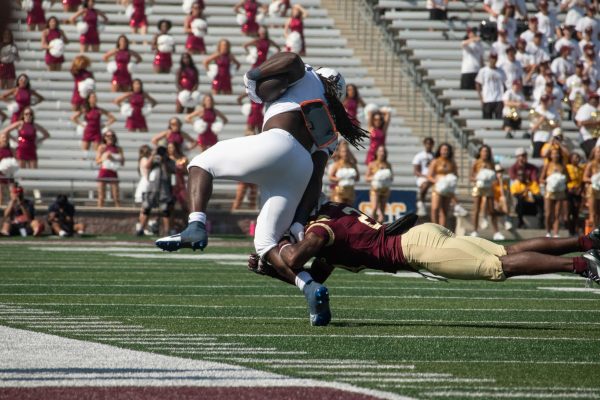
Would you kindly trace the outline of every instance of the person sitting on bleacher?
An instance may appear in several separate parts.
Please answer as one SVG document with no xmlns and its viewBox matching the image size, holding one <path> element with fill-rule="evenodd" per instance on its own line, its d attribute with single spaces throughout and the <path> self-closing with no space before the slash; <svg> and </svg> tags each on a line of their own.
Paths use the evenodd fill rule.
<svg viewBox="0 0 600 400">
<path fill-rule="evenodd" d="M 514 45 L 516 40 L 516 36 L 517 24 L 515 18 L 515 5 L 506 2 L 501 14 L 497 17 L 497 27 L 498 31 L 504 30 L 506 33 L 508 42 Z"/>
<path fill-rule="evenodd" d="M 511 46 L 506 49 L 506 57 L 503 62 L 499 63 L 499 67 L 503 70 L 506 76 L 505 84 L 505 88 L 510 88 L 513 82 L 517 80 L 521 83 L 523 79 L 524 71 L 521 62 L 516 59 L 516 52 L 515 47 Z"/>
<path fill-rule="evenodd" d="M 481 38 L 478 36 L 476 28 L 467 28 L 466 36 L 461 45 L 462 49 L 461 80 L 460 89 L 467 90 L 472 90 L 476 89 L 475 81 L 478 71 L 482 68 L 483 64 L 484 47 L 481 42 Z"/>
<path fill-rule="evenodd" d="M 587 28 L 592 27 L 592 37 L 594 41 L 598 40 L 598 34 L 600 31 L 600 25 L 598 21 L 595 16 L 596 14 L 596 8 L 593 4 L 589 4 L 586 8 L 586 13 L 584 17 L 580 18 L 577 22 L 575 29 L 580 40 L 583 39 L 583 33 Z"/>
<path fill-rule="evenodd" d="M 521 86 L 521 81 L 516 79 L 512 83 L 511 88 L 505 91 L 502 98 L 503 100 L 503 128 L 506 133 L 506 138 L 513 138 L 513 131 L 521 129 L 522 120 L 520 114 L 520 110 L 529 108 L 522 93 Z"/>
<path fill-rule="evenodd" d="M 557 28 L 559 24 L 555 11 L 550 9 L 547 0 L 539 0 L 538 5 L 539 11 L 535 15 L 538 21 L 538 30 L 543 33 L 549 42 L 553 42 L 556 37 L 557 33 Z"/>
<path fill-rule="evenodd" d="M 430 15 L 429 20 L 447 20 L 447 10 L 448 0 L 427 0 L 426 7 L 429 11 Z"/>
<path fill-rule="evenodd" d="M 533 147 L 532 158 L 539 158 L 542 146 L 549 140 L 552 130 L 560 123 L 558 115 L 552 111 L 553 95 L 544 94 L 540 99 L 539 104 L 534 108 L 534 112 L 532 116 L 531 125 L 530 129 L 533 135 Z"/>
<path fill-rule="evenodd" d="M 568 60 L 574 65 L 578 61 L 582 54 L 579 46 L 577 40 L 573 39 L 573 34 L 571 30 L 566 25 L 561 25 L 559 29 L 561 33 L 561 37 L 554 43 L 554 50 L 555 54 L 560 54 L 560 49 L 564 46 L 570 46 L 571 50 L 568 56 Z"/>
<path fill-rule="evenodd" d="M 509 174 L 511 181 L 510 190 L 512 197 L 516 199 L 516 211 L 518 218 L 518 228 L 523 228 L 524 224 L 523 215 L 537 215 L 538 219 L 538 228 L 542 229 L 544 225 L 543 202 L 539 185 L 538 170 L 535 166 L 527 162 L 527 151 L 523 148 L 517 148 L 515 152 L 516 161 L 509 169 Z"/>
<path fill-rule="evenodd" d="M 504 71 L 496 66 L 498 57 L 496 53 L 490 53 L 488 65 L 479 71 L 476 78 L 476 89 L 479 95 L 480 100 L 482 104 L 482 113 L 484 119 L 501 119 L 503 105 L 502 96 L 504 92 L 504 83 L 506 79 Z"/>
<path fill-rule="evenodd" d="M 550 69 L 556 77 L 556 81 L 563 87 L 565 87 L 567 78 L 575 72 L 575 68 L 569 57 L 571 50 L 571 46 L 564 46 L 560 48 L 560 56 L 556 58 L 552 61 Z"/>
<path fill-rule="evenodd" d="M 24 189 L 20 186 L 16 186 L 11 189 L 11 199 L 4 211 L 4 216 L 2 226 L 0 233 L 1 236 L 15 236 L 20 235 L 24 237 L 32 235 L 37 236 L 41 235 L 44 230 L 44 223 L 35 219 L 35 209 L 33 201 L 24 197 Z"/>
<path fill-rule="evenodd" d="M 593 92 L 588 94 L 588 102 L 580 107 L 575 117 L 575 122 L 579 128 L 580 138 L 580 146 L 585 153 L 586 157 L 590 160 L 591 153 L 595 146 L 600 132 L 600 117 L 598 107 L 600 97 L 597 93 Z"/>
<path fill-rule="evenodd" d="M 68 237 L 73 236 L 76 232 L 79 236 L 83 234 L 85 230 L 85 225 L 82 223 L 74 223 L 75 208 L 73 204 L 68 201 L 68 197 L 63 194 L 59 194 L 56 198 L 55 202 L 48 207 L 48 221 L 52 234 L 62 237 Z"/>
</svg>

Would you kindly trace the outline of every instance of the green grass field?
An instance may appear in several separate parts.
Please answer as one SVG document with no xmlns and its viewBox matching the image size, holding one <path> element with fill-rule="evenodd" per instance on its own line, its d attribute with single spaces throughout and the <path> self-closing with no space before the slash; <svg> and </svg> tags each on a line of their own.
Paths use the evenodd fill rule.
<svg viewBox="0 0 600 400">
<path fill-rule="evenodd" d="M 53 240 L 0 243 L 0 324 L 75 338 L 112 344 L 121 347 L 191 358 L 223 361 L 294 376 L 344 382 L 425 399 L 504 398 L 600 398 L 600 289 L 585 289 L 583 280 L 567 275 L 550 279 L 517 279 L 498 284 L 483 282 L 434 282 L 412 277 L 336 271 L 327 283 L 330 290 L 333 319 L 329 327 L 310 327 L 304 298 L 297 288 L 247 272 L 244 260 L 251 249 L 249 240 L 214 240 L 206 252 L 160 253 L 149 242 L 135 243 L 100 242 L 89 239 L 70 242 Z"/>
</svg>

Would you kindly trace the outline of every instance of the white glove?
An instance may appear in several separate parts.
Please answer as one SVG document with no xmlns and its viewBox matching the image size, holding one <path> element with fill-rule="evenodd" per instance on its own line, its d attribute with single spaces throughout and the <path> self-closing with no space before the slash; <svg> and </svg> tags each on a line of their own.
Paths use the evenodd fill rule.
<svg viewBox="0 0 600 400">
<path fill-rule="evenodd" d="M 247 92 L 248 96 L 253 102 L 261 104 L 263 102 L 257 94 L 256 91 L 256 81 L 249 78 L 248 78 L 247 74 L 244 74 L 244 85 L 246 89 L 246 94 Z"/>
<path fill-rule="evenodd" d="M 304 226 L 298 222 L 294 222 L 291 226 L 289 230 L 294 239 L 298 242 L 302 241 L 304 238 Z"/>
</svg>

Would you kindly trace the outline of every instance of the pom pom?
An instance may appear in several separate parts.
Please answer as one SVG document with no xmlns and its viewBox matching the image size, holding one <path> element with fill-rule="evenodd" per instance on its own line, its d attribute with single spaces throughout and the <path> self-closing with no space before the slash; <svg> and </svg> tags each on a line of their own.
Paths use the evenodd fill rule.
<svg viewBox="0 0 600 400">
<path fill-rule="evenodd" d="M 52 3 L 50 1 L 46 0 L 44 0 L 42 3 L 42 9 L 47 11 L 51 9 Z"/>
<path fill-rule="evenodd" d="M 134 62 L 129 62 L 127 66 L 127 69 L 130 74 L 134 73 L 137 67 L 137 64 Z"/>
<path fill-rule="evenodd" d="M 257 47 L 251 47 L 249 50 L 249 52 L 246 57 L 246 61 L 251 64 L 252 64 L 256 63 L 258 56 L 258 52 L 256 48 Z"/>
<path fill-rule="evenodd" d="M 116 61 L 111 61 L 107 63 L 107 72 L 114 74 L 117 70 L 117 65 Z"/>
<path fill-rule="evenodd" d="M 173 51 L 174 43 L 175 45 L 174 39 L 172 36 L 165 34 L 161 34 L 157 39 L 157 47 L 160 52 L 166 53 L 170 53 Z"/>
<path fill-rule="evenodd" d="M 202 95 L 198 90 L 196 90 L 191 93 L 191 99 L 194 103 L 194 107 L 198 104 L 200 103 Z"/>
<path fill-rule="evenodd" d="M 76 132 L 77 136 L 83 137 L 82 136 L 84 135 L 85 127 L 86 126 L 81 125 L 77 125 L 76 128 Z"/>
<path fill-rule="evenodd" d="M 15 173 L 19 170 L 19 165 L 16 159 L 12 157 L 7 157 L 9 158 L 3 158 L 0 162 L 0 173 L 6 177 L 11 178 L 13 177 Z"/>
<path fill-rule="evenodd" d="M 366 120 L 368 120 L 370 114 L 371 114 L 379 110 L 379 107 L 374 103 L 369 103 L 367 104 L 366 104 L 363 110 L 364 114 Z"/>
<path fill-rule="evenodd" d="M 353 168 L 341 168 L 336 171 L 336 176 L 339 180 L 337 185 L 344 187 L 350 186 L 354 186 L 356 178 L 356 170 Z"/>
<path fill-rule="evenodd" d="M 389 188 L 391 185 L 393 178 L 391 170 L 386 168 L 387 169 L 381 169 L 376 172 L 373 176 L 371 185 L 374 189 L 378 189 Z"/>
<path fill-rule="evenodd" d="M 76 25 L 76 28 L 79 34 L 82 35 L 86 34 L 88 30 L 88 25 L 87 23 L 83 21 L 79 21 Z"/>
<path fill-rule="evenodd" d="M 439 194 L 443 195 L 447 195 L 454 194 L 456 190 L 458 179 L 456 175 L 452 174 L 448 174 L 440 178 L 435 184 L 435 189 Z"/>
<path fill-rule="evenodd" d="M 302 38 L 299 32 L 290 32 L 286 40 L 286 47 L 288 48 L 290 52 L 299 53 L 302 49 Z"/>
<path fill-rule="evenodd" d="M 146 116 L 150 115 L 152 112 L 152 108 L 151 104 L 148 104 L 143 107 L 142 112 L 143 115 Z"/>
<path fill-rule="evenodd" d="M 83 80 L 78 83 L 78 91 L 80 96 L 86 99 L 88 95 L 95 90 L 95 82 L 93 78 L 88 78 L 84 80 Z"/>
<path fill-rule="evenodd" d="M 184 107 L 190 108 L 195 106 L 198 103 L 195 103 L 193 98 L 191 96 L 191 92 L 188 90 L 183 90 L 178 93 L 178 100 L 180 104 Z"/>
<path fill-rule="evenodd" d="M 600 172 L 593 175 L 592 174 L 591 180 L 591 184 L 593 189 L 597 191 L 600 191 Z"/>
<path fill-rule="evenodd" d="M 125 117 L 130 117 L 132 114 L 133 110 L 130 104 L 128 103 L 123 103 L 120 108 L 120 113 Z"/>
<path fill-rule="evenodd" d="M 22 5 L 22 9 L 25 11 L 30 12 L 33 8 L 33 1 L 31 0 L 23 0 Z"/>
<path fill-rule="evenodd" d="M 209 65 L 207 71 L 207 75 L 211 81 L 212 80 L 216 78 L 218 71 L 218 66 L 215 64 L 213 63 Z"/>
<path fill-rule="evenodd" d="M 190 14 L 191 12 L 192 6 L 195 2 L 195 0 L 184 0 L 182 4 L 182 9 L 185 14 Z"/>
<path fill-rule="evenodd" d="M 238 13 L 236 16 L 236 20 L 239 25 L 243 25 L 246 23 L 247 19 L 245 13 Z"/>
<path fill-rule="evenodd" d="M 134 6 L 131 4 L 130 4 L 126 7 L 125 12 L 125 14 L 128 19 L 131 19 L 133 15 L 134 11 Z"/>
<path fill-rule="evenodd" d="M 49 49 L 49 53 L 54 57 L 61 57 L 64 53 L 64 43 L 62 39 L 58 38 L 52 40 L 48 43 Z"/>
<path fill-rule="evenodd" d="M 546 190 L 551 193 L 564 192 L 567 188 L 566 184 L 567 180 L 565 175 L 560 173 L 551 173 L 546 179 Z"/>
<path fill-rule="evenodd" d="M 250 103 L 246 103 L 241 106 L 241 111 L 243 115 L 247 117 L 250 115 L 252 106 L 251 105 Z"/>
<path fill-rule="evenodd" d="M 107 159 L 103 161 L 102 162 L 102 168 L 107 170 L 118 171 L 121 166 L 120 162 L 118 162 L 111 160 Z M 116 155 L 114 154 L 111 156 L 116 158 Z"/>
<path fill-rule="evenodd" d="M 281 16 L 281 12 L 282 2 L 281 0 L 272 1 L 268 8 L 268 15 L 272 17 L 276 17 Z"/>
<path fill-rule="evenodd" d="M 200 18 L 195 18 L 192 22 L 190 27 L 194 36 L 199 37 L 203 37 L 206 35 L 208 26 L 205 20 Z"/>
<path fill-rule="evenodd" d="M 477 173 L 476 178 L 476 187 L 481 188 L 491 188 L 492 184 L 495 179 L 495 171 L 485 168 L 483 168 Z"/>
<path fill-rule="evenodd" d="M 223 129 L 224 125 L 222 121 L 217 121 L 212 124 L 211 129 L 213 132 L 214 133 L 220 133 Z"/>
<path fill-rule="evenodd" d="M 256 16 L 255 21 L 260 25 L 262 25 L 264 22 L 265 18 L 265 14 L 263 12 L 259 12 Z"/>
<path fill-rule="evenodd" d="M 8 45 L 1 48 L 0 49 L 0 62 L 3 63 L 12 63 L 16 61 L 17 59 L 18 51 L 15 45 Z"/>
<path fill-rule="evenodd" d="M 193 128 L 195 132 L 201 134 L 205 132 L 208 126 L 206 122 L 204 121 L 205 120 L 199 119 L 195 121 L 193 125 Z"/>
<path fill-rule="evenodd" d="M 19 109 L 19 108 L 18 104 L 14 101 L 12 102 L 7 104 L 7 112 L 11 114 L 12 114 L 16 113 Z"/>
</svg>

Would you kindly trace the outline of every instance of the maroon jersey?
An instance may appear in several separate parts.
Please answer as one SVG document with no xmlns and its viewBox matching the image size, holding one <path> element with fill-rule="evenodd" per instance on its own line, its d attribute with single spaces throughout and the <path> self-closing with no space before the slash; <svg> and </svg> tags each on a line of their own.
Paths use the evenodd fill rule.
<svg viewBox="0 0 600 400">
<path fill-rule="evenodd" d="M 402 252 L 401 243 L 401 235 L 386 236 L 382 225 L 353 207 L 344 204 L 330 202 L 320 208 L 318 214 L 307 223 L 306 233 L 310 232 L 319 236 L 326 240 L 326 245 L 317 253 L 317 257 L 325 260 L 328 264 L 355 272 L 367 268 L 388 271 L 395 271 L 403 266 L 407 265 Z"/>
</svg>

